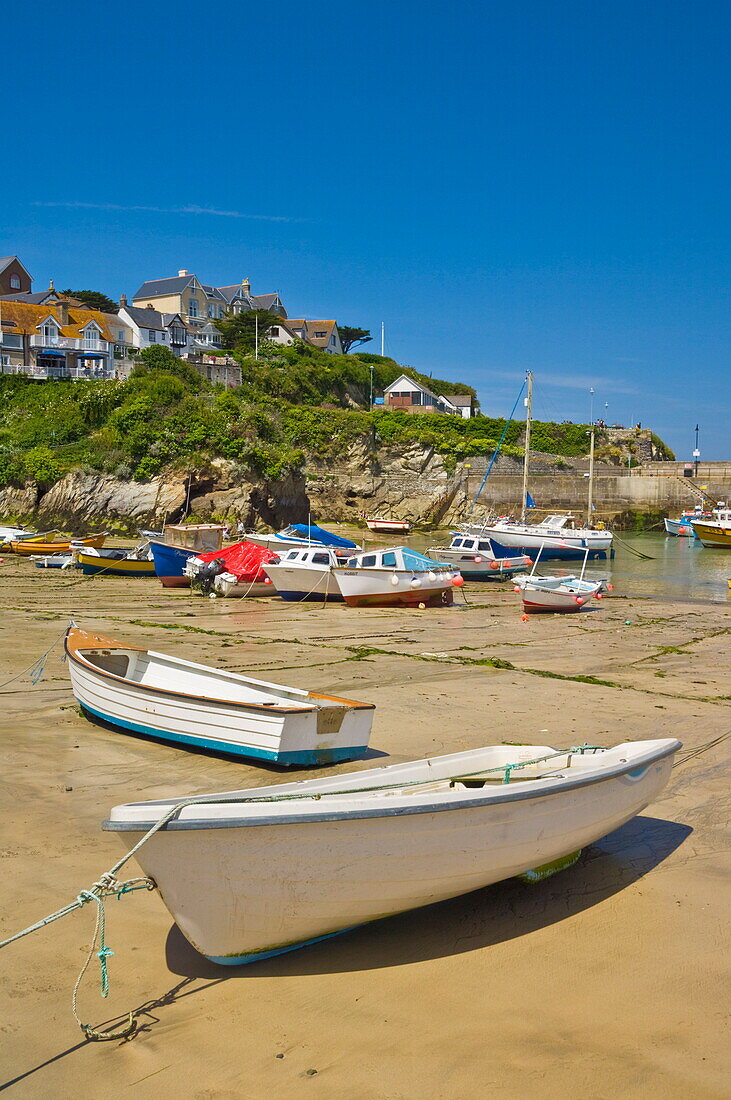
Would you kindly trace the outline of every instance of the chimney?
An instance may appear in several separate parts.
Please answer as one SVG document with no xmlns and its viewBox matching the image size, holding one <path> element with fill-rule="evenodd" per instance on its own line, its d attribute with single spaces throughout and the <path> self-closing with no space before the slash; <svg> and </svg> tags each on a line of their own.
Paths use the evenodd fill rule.
<svg viewBox="0 0 731 1100">
<path fill-rule="evenodd" d="M 53 291 L 55 290 L 54 283 L 53 279 L 49 279 L 49 291 Z"/>
<path fill-rule="evenodd" d="M 247 277 L 243 278 L 241 283 L 242 291 L 246 296 L 250 296 L 250 281 Z"/>
<path fill-rule="evenodd" d="M 181 277 L 187 276 L 189 274 L 187 270 L 188 269 L 180 269 L 178 272 L 178 276 Z"/>
<path fill-rule="evenodd" d="M 153 304 L 152 303 L 148 303 L 146 308 L 150 310 L 154 310 L 155 308 Z"/>
<path fill-rule="evenodd" d="M 56 312 L 56 316 L 63 328 L 69 324 L 69 318 L 68 301 L 65 299 L 59 299 L 57 303 L 54 304 L 54 308 Z"/>
<path fill-rule="evenodd" d="M 120 295 L 119 304 L 120 308 L 127 307 L 128 302 L 127 301 L 127 297 L 124 293 Z"/>
</svg>

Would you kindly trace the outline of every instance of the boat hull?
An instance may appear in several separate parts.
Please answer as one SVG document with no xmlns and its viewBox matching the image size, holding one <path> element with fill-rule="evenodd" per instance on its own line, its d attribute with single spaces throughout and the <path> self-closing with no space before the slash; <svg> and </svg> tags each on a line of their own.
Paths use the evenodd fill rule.
<svg viewBox="0 0 731 1100">
<path fill-rule="evenodd" d="M 164 587 L 190 587 L 190 577 L 185 574 L 185 566 L 189 559 L 196 556 L 197 551 L 152 540 L 149 545 L 153 556 L 154 572 Z"/>
<path fill-rule="evenodd" d="M 427 555 L 441 562 L 447 562 L 467 580 L 484 581 L 504 579 L 526 571 L 533 564 L 529 556 L 517 555 L 490 560 L 485 553 L 472 553 L 446 548 L 433 547 L 427 549 Z"/>
<path fill-rule="evenodd" d="M 184 691 L 190 681 L 185 668 L 200 669 L 204 666 L 179 665 L 172 667 L 170 677 L 172 688 L 164 690 L 89 667 L 67 643 L 68 666 L 74 696 L 86 713 L 124 732 L 135 733 L 154 740 L 290 766 L 323 765 L 355 758 L 366 751 L 370 735 L 374 706 L 305 693 L 283 708 L 246 704 L 188 694 Z M 105 653 L 114 653 L 114 642 Z M 215 675 L 216 670 L 202 668 Z M 98 636 L 85 635 L 92 640 Z"/>
<path fill-rule="evenodd" d="M 604 560 L 611 551 L 612 541 L 612 534 L 593 533 L 588 537 L 574 537 L 570 535 L 528 534 L 519 530 L 513 532 L 507 527 L 485 528 L 484 532 L 492 541 L 496 556 L 509 556 L 517 552 L 535 558 L 540 549 L 542 560 L 583 560 L 588 548 L 588 560 Z"/>
<path fill-rule="evenodd" d="M 72 542 L 75 546 L 81 546 L 101 548 L 105 541 L 106 535 L 99 535 L 78 539 L 49 542 L 42 542 L 30 539 L 19 541 L 12 541 L 10 545 L 12 552 L 18 555 L 29 557 L 33 555 L 49 556 L 71 551 Z"/>
<path fill-rule="evenodd" d="M 91 576 L 102 574 L 112 576 L 143 577 L 152 577 L 156 576 L 154 561 L 131 559 L 113 559 L 85 554 L 82 550 L 76 554 L 77 563 L 81 568 L 84 575 Z"/>
<path fill-rule="evenodd" d="M 693 521 L 693 527 L 694 531 L 704 547 L 713 548 L 722 548 L 731 549 L 731 523 L 706 523 L 699 521 Z"/>
<path fill-rule="evenodd" d="M 670 535 L 692 538 L 696 536 L 690 521 L 684 522 L 680 520 L 673 520 L 665 517 L 664 524 L 666 533 Z"/>
<path fill-rule="evenodd" d="M 236 965 L 290 950 L 372 921 L 467 893 L 536 868 L 576 852 L 625 824 L 658 796 L 670 778 L 671 754 L 644 765 L 582 786 L 580 781 L 565 791 L 529 793 L 517 783 L 485 803 L 412 812 L 382 808 L 371 815 L 328 814 L 324 798 L 318 820 L 278 822 L 274 816 L 261 822 L 195 825 L 183 821 L 154 835 L 135 855 L 144 872 L 157 883 L 162 899 L 184 935 L 199 952 L 218 964 Z M 143 834 L 133 829 L 123 836 L 126 848 Z"/>
<path fill-rule="evenodd" d="M 394 521 L 373 519 L 371 520 L 366 520 L 367 527 L 374 532 L 401 534 L 407 534 L 411 529 L 411 523 L 407 521 Z"/>
<path fill-rule="evenodd" d="M 333 570 L 336 582 L 347 605 L 352 607 L 367 606 L 417 606 L 423 603 L 426 607 L 449 606 L 453 603 L 452 573 L 439 575 L 432 581 L 427 574 L 369 568 L 351 569 L 340 567 Z"/>
<path fill-rule="evenodd" d="M 282 598 L 289 601 L 322 600 L 342 601 L 343 597 L 329 565 L 321 569 L 311 567 L 307 568 L 295 563 L 283 562 L 272 562 L 263 564 L 264 570 L 272 581 L 272 586 Z"/>
</svg>

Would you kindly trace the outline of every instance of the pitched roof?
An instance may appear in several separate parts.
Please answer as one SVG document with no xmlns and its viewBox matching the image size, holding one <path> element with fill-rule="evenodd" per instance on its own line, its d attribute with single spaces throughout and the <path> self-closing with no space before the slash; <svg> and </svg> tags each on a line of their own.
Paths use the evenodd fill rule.
<svg viewBox="0 0 731 1100">
<path fill-rule="evenodd" d="M 156 310 L 145 307 L 138 307 L 126 305 L 120 312 L 126 312 L 129 316 L 139 327 L 156 330 L 163 330 L 166 326 L 163 314 Z"/>
<path fill-rule="evenodd" d="M 231 302 L 236 296 L 248 301 L 249 297 L 244 292 L 241 283 L 228 286 L 223 286 L 216 288 L 224 298 L 226 301 Z"/>
<path fill-rule="evenodd" d="M 0 295 L 0 301 L 15 301 L 24 302 L 28 304 L 44 304 L 50 299 L 56 301 L 60 300 L 66 302 L 71 306 L 78 308 L 89 308 L 84 302 L 72 296 L 62 294 L 51 289 L 40 292 L 17 292 L 5 295 Z"/>
<path fill-rule="evenodd" d="M 406 389 L 410 392 L 417 390 L 436 398 L 436 395 L 424 385 L 409 376 L 403 374 L 392 383 L 384 389 L 384 393 L 396 392 L 400 392 L 405 388 L 401 383 L 406 383 Z"/>
<path fill-rule="evenodd" d="M 30 279 L 31 278 L 30 274 L 22 263 L 17 255 L 10 255 L 12 256 L 0 257 L 0 274 L 14 261 L 17 261 L 23 269 Z"/>
<path fill-rule="evenodd" d="M 305 330 L 307 339 L 311 344 L 321 347 L 327 347 L 336 328 L 336 320 L 307 320 L 305 324 Z M 325 336 L 319 336 L 315 334 L 320 332 L 324 332 Z"/>
<path fill-rule="evenodd" d="M 134 301 L 141 298 L 148 298 L 166 296 L 173 294 L 180 293 L 196 278 L 193 274 L 184 276 L 179 276 L 158 280 L 147 281 L 141 286 L 133 297 Z"/>
<path fill-rule="evenodd" d="M 215 287 L 201 284 L 203 291 L 210 297 L 217 298 L 224 301 L 226 300 L 221 292 L 220 288 Z"/>
<path fill-rule="evenodd" d="M 474 399 L 470 394 L 443 394 L 442 396 L 453 405 L 457 407 L 471 407 L 473 403 Z"/>
<path fill-rule="evenodd" d="M 2 309 L 4 325 L 10 320 L 14 331 L 32 333 L 48 318 L 53 317 L 59 326 L 61 335 L 70 338 L 81 338 L 83 329 L 92 321 L 100 328 L 103 339 L 113 343 L 115 338 L 111 325 L 120 323 L 118 317 L 101 313 L 97 310 L 72 308 L 68 310 L 69 320 L 67 324 L 62 324 L 54 306 L 46 306 L 15 301 L 11 302 L 5 301 Z"/>
</svg>

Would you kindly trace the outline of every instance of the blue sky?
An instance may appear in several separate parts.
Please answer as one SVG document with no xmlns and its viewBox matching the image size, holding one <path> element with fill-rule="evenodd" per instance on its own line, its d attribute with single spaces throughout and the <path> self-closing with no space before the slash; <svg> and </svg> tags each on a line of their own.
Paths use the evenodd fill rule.
<svg viewBox="0 0 731 1100">
<path fill-rule="evenodd" d="M 596 387 L 595 414 L 654 427 L 685 459 L 699 422 L 703 458 L 731 458 L 731 392 L 729 307 L 729 6 L 720 2 L 548 0 L 341 3 L 197 4 L 184 1 L 139 7 L 12 5 L 4 13 L 1 88 L 7 105 L 0 190 L 0 254 L 19 253 L 37 282 L 131 294 L 143 280 L 191 270 L 206 282 L 233 283 L 248 275 L 256 292 L 279 290 L 290 313 L 386 330 L 386 352 L 410 366 L 477 386 L 485 413 L 507 414 L 526 368 L 536 372 L 536 416 L 579 421 L 589 418 L 588 388 Z"/>
</svg>

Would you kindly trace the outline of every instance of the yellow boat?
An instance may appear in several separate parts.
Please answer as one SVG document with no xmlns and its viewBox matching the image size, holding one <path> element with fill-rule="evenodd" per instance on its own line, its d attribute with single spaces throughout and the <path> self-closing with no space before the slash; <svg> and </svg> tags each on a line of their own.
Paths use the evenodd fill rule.
<svg viewBox="0 0 731 1100">
<path fill-rule="evenodd" d="M 22 556 L 38 555 L 42 556 L 70 552 L 72 542 L 78 546 L 84 546 L 101 548 L 107 535 L 101 534 L 81 538 L 67 539 L 60 541 L 49 541 L 45 542 L 26 540 L 10 542 L 11 551 Z"/>
<path fill-rule="evenodd" d="M 54 529 L 52 530 L 28 535 L 24 534 L 15 539 L 11 538 L 5 538 L 0 543 L 0 550 L 7 552 L 11 549 L 12 543 L 15 541 L 29 542 L 35 544 L 53 539 L 59 533 Z"/>
<path fill-rule="evenodd" d="M 122 556 L 120 551 L 108 550 L 100 554 L 85 553 L 81 550 L 75 554 L 76 564 L 83 569 L 84 575 L 105 575 L 143 577 L 156 577 L 154 562 L 151 557 L 149 559 L 126 556 Z M 129 550 L 130 555 L 135 551 Z"/>
<path fill-rule="evenodd" d="M 731 548 L 731 509 L 714 509 L 714 519 L 691 520 L 694 531 L 704 547 L 721 548 Z"/>
</svg>

